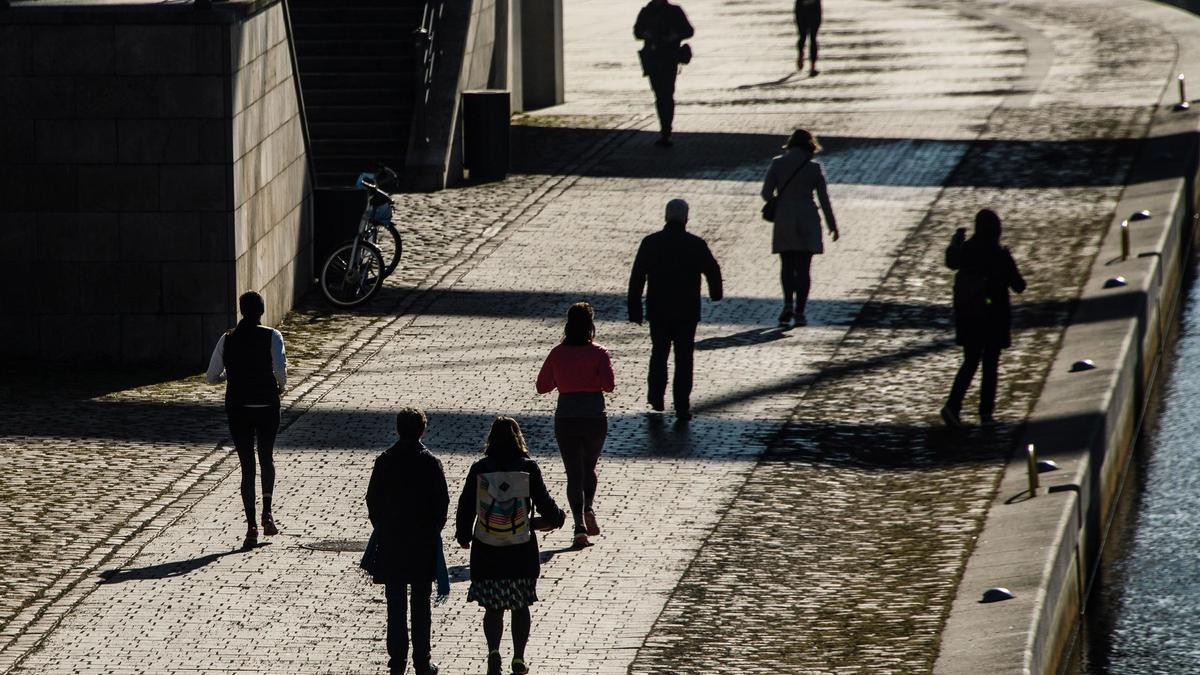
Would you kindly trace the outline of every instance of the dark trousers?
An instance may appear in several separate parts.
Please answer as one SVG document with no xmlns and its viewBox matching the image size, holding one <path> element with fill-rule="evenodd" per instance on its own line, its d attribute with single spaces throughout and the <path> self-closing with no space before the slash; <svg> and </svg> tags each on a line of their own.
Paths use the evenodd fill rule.
<svg viewBox="0 0 1200 675">
<path fill-rule="evenodd" d="M 649 329 L 652 345 L 648 376 L 649 398 L 651 402 L 660 402 L 664 400 L 668 378 L 667 363 L 672 347 L 674 347 L 674 377 L 672 390 L 676 413 L 689 411 L 690 405 L 690 395 L 693 384 L 693 359 L 697 322 L 687 321 L 657 321 L 651 320 Z"/>
<path fill-rule="evenodd" d="M 583 513 L 591 509 L 598 484 L 597 465 L 606 439 L 608 426 L 606 417 L 556 417 L 554 427 L 555 436 L 560 450 L 567 478 L 567 496 L 576 528 L 583 524 Z"/>
<path fill-rule="evenodd" d="M 678 68 L 678 64 L 672 60 L 647 60 L 646 69 L 655 98 L 656 109 L 660 123 L 660 127 L 663 137 L 671 136 L 675 103 L 673 99 Z"/>
<path fill-rule="evenodd" d="M 427 669 L 431 660 L 431 604 L 432 580 L 412 582 L 390 582 L 386 584 L 387 617 L 387 646 L 389 657 L 389 668 L 392 673 L 403 673 L 407 664 L 410 643 L 406 607 L 406 589 L 411 585 L 411 595 L 408 599 L 412 622 L 411 639 L 413 662 L 416 672 L 420 673 Z"/>
<path fill-rule="evenodd" d="M 795 6 L 795 16 L 798 34 L 798 62 L 803 59 L 806 40 L 810 43 L 810 64 L 815 68 L 818 52 L 817 34 L 822 20 L 822 15 L 819 8 L 804 8 L 798 1 Z"/>
<path fill-rule="evenodd" d="M 795 307 L 795 313 L 799 318 L 804 315 L 811 285 L 810 270 L 813 253 L 802 251 L 784 251 L 779 254 L 781 263 L 781 283 L 786 307 L 791 307 L 794 299 Z"/>
<path fill-rule="evenodd" d="M 269 511 L 275 476 L 272 452 L 280 423 L 280 410 L 278 406 L 260 407 L 233 406 L 226 409 L 230 431 L 239 459 L 241 470 L 241 494 L 247 520 L 250 524 L 255 524 L 255 448 L 257 439 L 257 451 L 261 472 L 262 489 L 264 497 L 264 511 Z"/>
<path fill-rule="evenodd" d="M 961 410 L 966 393 L 981 362 L 983 366 L 981 381 L 979 404 L 979 413 L 981 417 L 990 417 L 994 409 L 998 377 L 998 370 L 1001 348 L 981 345 L 968 345 L 963 347 L 963 361 L 956 375 L 946 406 L 957 415 Z"/>
</svg>

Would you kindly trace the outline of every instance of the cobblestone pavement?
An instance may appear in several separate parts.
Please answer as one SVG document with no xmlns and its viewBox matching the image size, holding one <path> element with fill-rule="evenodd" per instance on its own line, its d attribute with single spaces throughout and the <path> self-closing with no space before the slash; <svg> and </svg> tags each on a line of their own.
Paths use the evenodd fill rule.
<svg viewBox="0 0 1200 675">
<path fill-rule="evenodd" d="M 416 402 L 431 410 L 430 446 L 443 457 L 451 481 L 460 481 L 494 414 L 517 414 L 557 494 L 563 494 L 550 426 L 552 401 L 532 395 L 532 376 L 557 335 L 565 305 L 584 296 L 595 303 L 619 373 L 598 506 L 606 531 L 592 550 L 569 554 L 565 533 L 549 534 L 529 658 L 541 673 L 928 671 L 949 599 L 999 472 L 999 454 L 1037 392 L 1067 309 L 1112 209 L 1133 148 L 1169 68 L 1170 50 L 1137 51 L 1163 37 L 1102 3 L 941 3 L 862 0 L 827 3 L 820 78 L 783 78 L 794 60 L 790 8 L 762 2 L 690 1 L 698 60 L 681 77 L 678 145 L 665 155 L 650 145 L 649 94 L 635 72 L 628 24 L 638 4 L 578 0 L 567 4 L 568 104 L 528 120 L 516 137 L 532 154 L 505 183 L 401 198 L 411 264 L 368 314 L 348 316 L 305 307 L 284 326 L 301 383 L 289 394 L 291 424 L 280 438 L 277 508 L 285 534 L 251 554 L 228 554 L 240 538 L 235 461 L 213 443 L 224 436 L 215 390 L 191 380 L 104 392 L 82 384 L 61 395 L 14 399 L 20 380 L 5 395 L 0 471 L 22 478 L 0 486 L 0 667 L 26 672 L 165 672 L 169 671 L 374 672 L 383 667 L 381 592 L 354 572 L 355 557 L 302 547 L 324 539 L 366 539 L 363 495 L 374 453 L 390 442 L 390 410 Z M 955 362 L 944 308 L 948 279 L 938 260 L 947 235 L 985 203 L 1005 216 L 1010 244 L 1031 280 L 1006 365 L 999 431 L 949 438 L 930 424 Z M 638 239 L 657 226 L 665 199 L 681 194 L 693 204 L 693 229 L 709 239 L 727 274 L 727 301 L 706 306 L 698 358 L 697 421 L 683 428 L 642 412 L 646 331 L 621 322 L 625 273 Z M 779 308 L 768 230 L 757 218 L 757 180 L 783 134 L 800 123 L 823 135 L 834 203 L 846 236 L 815 262 L 812 327 L 788 332 L 767 329 Z M 481 611 L 465 603 L 465 583 L 456 583 L 451 603 L 435 611 L 436 657 L 451 672 L 482 672 Z M 449 551 L 456 581 L 466 579 L 465 555 Z M 1099 90 L 1109 107 L 1091 107 Z"/>
</svg>

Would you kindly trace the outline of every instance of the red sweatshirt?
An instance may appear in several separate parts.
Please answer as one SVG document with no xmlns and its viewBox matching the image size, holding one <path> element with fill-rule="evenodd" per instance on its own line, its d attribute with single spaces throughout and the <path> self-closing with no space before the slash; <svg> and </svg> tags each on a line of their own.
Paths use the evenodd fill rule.
<svg viewBox="0 0 1200 675">
<path fill-rule="evenodd" d="M 612 392 L 615 387 L 615 377 L 608 351 L 601 345 L 592 343 L 585 345 L 573 345 L 559 344 L 548 355 L 537 377 L 536 387 L 539 394 L 547 393 L 557 388 L 560 393 L 589 392 Z"/>
</svg>

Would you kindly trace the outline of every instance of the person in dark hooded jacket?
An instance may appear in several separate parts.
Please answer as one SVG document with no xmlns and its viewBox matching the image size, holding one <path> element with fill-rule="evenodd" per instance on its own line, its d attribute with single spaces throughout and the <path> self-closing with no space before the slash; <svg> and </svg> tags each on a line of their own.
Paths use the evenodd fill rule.
<svg viewBox="0 0 1200 675">
<path fill-rule="evenodd" d="M 388 615 L 387 646 L 390 658 L 388 667 L 392 673 L 404 673 L 407 663 L 409 641 L 405 602 L 407 589 L 411 586 L 411 608 L 413 664 L 418 675 L 435 675 L 439 668 L 431 662 L 431 605 L 432 585 L 437 571 L 441 531 L 447 519 L 449 503 L 448 488 L 441 462 L 420 443 L 427 425 L 427 416 L 418 408 L 404 408 L 397 413 L 396 426 L 399 440 L 376 459 L 366 497 L 370 521 L 374 527 L 377 545 L 373 570 L 376 583 L 385 583 Z"/>
<path fill-rule="evenodd" d="M 957 344 L 963 347 L 963 361 L 957 373 L 947 401 L 940 414 L 947 426 L 959 429 L 962 425 L 960 414 L 966 392 L 977 370 L 982 362 L 979 408 L 980 421 L 985 424 L 992 424 L 998 377 L 998 368 L 1001 351 L 1011 345 L 1011 309 L 1009 290 L 1022 293 L 1027 287 L 1009 250 L 1000 244 L 1001 221 L 997 213 L 984 208 L 976 214 L 974 235 L 968 240 L 965 235 L 965 228 L 958 228 L 945 254 L 945 264 L 956 271 L 953 304 Z"/>
</svg>

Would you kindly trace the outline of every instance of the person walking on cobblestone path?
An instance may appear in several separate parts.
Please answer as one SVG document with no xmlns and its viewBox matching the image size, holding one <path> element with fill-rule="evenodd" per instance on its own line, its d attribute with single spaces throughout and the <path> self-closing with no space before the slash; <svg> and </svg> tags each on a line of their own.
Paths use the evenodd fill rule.
<svg viewBox="0 0 1200 675">
<path fill-rule="evenodd" d="M 255 517 L 255 444 L 260 465 L 263 497 L 262 523 L 266 536 L 272 536 L 279 532 L 272 513 L 272 502 L 275 474 L 272 453 L 280 422 L 280 398 L 286 384 L 286 361 L 283 339 L 278 330 L 260 325 L 266 306 L 259 293 L 251 291 L 240 295 L 239 304 L 242 318 L 236 326 L 220 338 L 212 354 L 206 380 L 211 384 L 226 382 L 225 405 L 230 431 L 241 466 L 241 495 L 248 526 L 242 548 L 249 549 L 256 546 L 259 534 Z"/>
<path fill-rule="evenodd" d="M 690 61 L 690 48 L 680 43 L 694 35 L 694 30 L 681 7 L 664 0 L 652 0 L 639 11 L 634 27 L 634 37 L 645 42 L 639 54 L 644 76 L 649 78 L 660 123 L 661 135 L 655 144 L 661 147 L 668 147 L 672 145 L 671 137 L 674 111 L 674 93 L 679 64 Z"/>
<path fill-rule="evenodd" d="M 593 509 L 593 502 L 598 483 L 597 466 L 607 434 L 607 420 L 604 393 L 614 391 L 615 379 L 609 352 L 602 346 L 595 343 L 594 308 L 588 302 L 579 302 L 569 308 L 562 342 L 550 351 L 537 377 L 536 390 L 541 395 L 558 388 L 559 394 L 555 415 L 554 429 L 567 476 L 568 500 L 574 521 L 574 544 L 577 549 L 589 546 L 588 536 L 598 536 L 600 531 Z"/>
<path fill-rule="evenodd" d="M 666 206 L 666 224 L 662 230 L 645 237 L 639 246 L 631 272 L 627 299 L 629 320 L 640 325 L 644 318 L 649 320 L 652 346 L 648 377 L 648 403 L 654 411 L 662 411 L 665 406 L 665 392 L 668 379 L 667 360 L 673 346 L 675 355 L 673 398 L 677 419 L 684 421 L 691 419 L 690 398 L 693 382 L 693 360 L 696 331 L 701 309 L 700 293 L 701 275 L 707 280 L 710 298 L 719 302 L 723 296 L 721 271 L 705 240 L 685 230 L 689 209 L 687 201 L 673 198 Z M 645 313 L 642 304 L 642 289 L 646 289 Z"/>
<path fill-rule="evenodd" d="M 824 251 L 820 215 L 812 197 L 815 193 L 832 239 L 836 242 L 840 236 L 827 191 L 827 184 L 821 166 L 812 159 L 821 149 L 816 137 L 806 129 L 795 129 L 785 145 L 785 153 L 772 159 L 762 186 L 763 200 L 777 199 L 772 238 L 772 252 L 779 255 L 784 306 L 778 320 L 781 327 L 789 327 L 794 319 L 796 326 L 807 326 L 805 312 L 811 285 L 810 270 L 812 257 Z"/>
<path fill-rule="evenodd" d="M 818 49 L 817 36 L 822 20 L 822 11 L 821 0 L 795 0 L 794 12 L 798 35 L 797 71 L 803 71 L 805 42 L 809 42 L 810 68 L 810 76 L 818 76 L 817 63 Z"/>
<path fill-rule="evenodd" d="M 1011 345 L 1011 314 L 1009 290 L 1022 293 L 1027 287 L 1009 250 L 1001 245 L 1001 221 L 997 213 L 983 208 L 975 215 L 975 231 L 970 239 L 966 239 L 965 228 L 958 228 L 945 252 L 945 263 L 951 269 L 957 270 L 954 283 L 953 306 L 957 344 L 963 347 L 963 361 L 956 375 L 947 401 L 940 414 L 946 425 L 956 429 L 963 426 L 960 415 L 965 394 L 981 362 L 983 366 L 979 402 L 979 413 L 982 424 L 992 424 L 997 384 L 1000 352 Z"/>
<path fill-rule="evenodd" d="M 500 675 L 502 662 L 500 651 L 504 610 L 511 611 L 513 648 L 512 673 L 528 673 L 524 652 L 531 630 L 530 605 L 537 601 L 536 585 L 540 572 L 540 558 L 535 528 L 547 530 L 563 526 L 565 515 L 548 492 L 538 465 L 529 455 L 525 440 L 517 421 L 509 417 L 499 417 L 493 423 L 481 458 L 470 466 L 458 503 L 456 517 L 456 539 L 462 547 L 470 549 L 470 584 L 467 599 L 484 606 L 483 628 L 488 647 L 488 675 Z M 532 517 L 534 507 L 541 517 Z"/>
<path fill-rule="evenodd" d="M 396 415 L 397 442 L 376 459 L 366 496 L 369 518 L 375 530 L 376 546 L 371 574 L 377 583 L 384 583 L 387 606 L 387 645 L 390 671 L 395 674 L 404 673 L 407 664 L 409 641 L 405 602 L 407 591 L 411 586 L 412 654 L 417 675 L 434 675 L 439 667 L 431 662 L 431 593 L 439 559 L 441 531 L 446 522 L 449 505 L 448 487 L 441 463 L 420 441 L 427 427 L 427 417 L 420 408 L 402 408 Z"/>
</svg>

